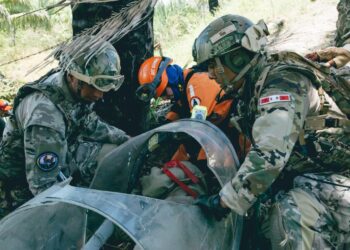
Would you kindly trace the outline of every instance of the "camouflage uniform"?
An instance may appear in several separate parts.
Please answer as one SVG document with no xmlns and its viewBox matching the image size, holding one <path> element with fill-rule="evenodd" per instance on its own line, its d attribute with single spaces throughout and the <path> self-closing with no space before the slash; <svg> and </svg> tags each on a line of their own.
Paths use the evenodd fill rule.
<svg viewBox="0 0 350 250">
<path fill-rule="evenodd" d="M 58 181 L 58 176 L 61 171 L 66 177 L 74 175 L 81 176 L 72 180 L 80 185 L 85 185 L 92 179 L 97 163 L 97 158 L 101 150 L 111 144 L 118 145 L 130 138 L 122 131 L 101 121 L 92 109 L 93 104 L 89 104 L 78 100 L 70 91 L 66 77 L 66 72 L 58 71 L 47 75 L 36 82 L 24 85 L 19 91 L 15 99 L 14 111 L 5 129 L 3 139 L 0 145 L 0 164 L 1 210 L 0 216 L 4 215 L 25 202 L 34 195 L 38 194 Z"/>
<path fill-rule="evenodd" d="M 209 61 L 209 73 L 214 72 L 217 78 L 221 74 L 223 87 L 237 86 L 239 79 L 244 80 L 243 86 L 237 92 L 233 92 L 238 100 L 238 111 L 234 116 L 245 134 L 251 139 L 252 147 L 234 178 L 220 190 L 221 200 L 236 213 L 244 216 L 251 207 L 260 201 L 269 199 L 272 205 L 264 224 L 266 235 L 270 240 L 273 249 L 344 249 L 350 242 L 350 140 L 349 134 L 350 128 L 348 107 L 349 101 L 339 107 L 335 102 L 338 98 L 331 87 L 328 95 L 324 90 L 330 86 L 327 78 L 321 78 L 320 68 L 295 53 L 282 52 L 272 55 L 267 55 L 262 50 L 265 43 L 266 26 L 261 22 L 255 25 L 242 16 L 226 15 L 214 21 L 199 35 L 194 45 L 194 55 L 199 63 Z M 239 59 L 247 61 L 235 72 Z M 236 73 L 231 80 L 225 78 L 233 74 Z M 243 53 L 250 58 L 245 57 L 237 58 Z M 223 74 L 229 69 L 228 74 Z M 223 69 L 223 65 L 228 69 Z"/>
</svg>

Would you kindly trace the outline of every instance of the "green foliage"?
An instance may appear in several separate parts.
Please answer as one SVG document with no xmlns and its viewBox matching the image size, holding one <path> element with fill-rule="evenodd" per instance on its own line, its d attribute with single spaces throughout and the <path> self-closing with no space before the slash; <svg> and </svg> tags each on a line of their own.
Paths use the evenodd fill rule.
<svg viewBox="0 0 350 250">
<path fill-rule="evenodd" d="M 13 15 L 13 19 L 12 23 L 16 28 L 20 28 L 24 29 L 30 27 L 35 29 L 38 28 L 42 28 L 49 29 L 52 27 L 50 19 L 48 13 L 45 11 L 40 11 L 32 13 L 29 15 L 25 15 L 21 14 Z M 20 17 L 16 17 L 17 15 L 21 15 Z"/>
<path fill-rule="evenodd" d="M 163 124 L 164 124 L 165 119 L 166 115 L 170 110 L 173 104 L 168 100 L 163 100 L 160 96 L 159 98 L 153 99 L 152 99 L 149 112 L 147 114 L 147 124 L 149 124 L 149 128 L 151 129 L 159 126 Z"/>
<path fill-rule="evenodd" d="M 197 4 L 190 4 L 189 1 L 181 0 L 173 0 L 167 5 L 160 3 L 156 6 L 154 19 L 155 33 L 156 40 L 162 43 L 174 43 L 179 42 L 180 37 L 190 33 L 198 24 L 201 20 L 200 15 L 198 8 L 199 3 Z"/>
<path fill-rule="evenodd" d="M 183 66 L 191 61 L 191 46 L 193 42 L 193 38 L 198 27 L 202 27 L 211 20 L 212 16 L 209 12 L 207 4 L 207 0 L 185 1 L 187 0 L 173 0 L 166 4 L 158 3 L 155 9 L 154 22 L 154 27 L 155 41 L 160 43 L 165 56 L 169 56 L 175 59 L 174 62 Z"/>
<path fill-rule="evenodd" d="M 18 89 L 18 85 L 16 85 L 16 83 L 7 79 L 3 78 L 3 77 L 0 73 L 0 83 L 1 87 L 0 98 L 1 99 L 8 101 L 11 103 L 16 94 Z"/>
<path fill-rule="evenodd" d="M 8 9 L 10 14 L 16 14 L 32 10 L 35 7 L 32 5 L 32 1 L 26 0 L 4 0 L 0 3 Z"/>
<path fill-rule="evenodd" d="M 70 38 L 72 34 L 71 17 L 71 8 L 66 8 L 61 11 L 53 15 L 53 12 L 48 14 L 51 25 L 49 30 L 44 26 L 38 22 L 38 26 L 32 23 L 34 22 L 29 20 L 32 24 L 28 26 L 24 24 L 23 28 L 19 27 L 16 32 L 16 43 L 14 46 L 12 33 L 5 30 L 0 30 L 0 64 L 2 64 L 39 52 L 56 45 Z M 4 65 L 0 67 L 0 72 L 8 79 L 12 79 L 17 85 L 17 87 L 22 85 L 25 82 L 31 81 L 36 79 L 50 69 L 50 67 L 56 67 L 55 63 L 40 71 L 37 71 L 27 76 L 28 70 L 42 62 L 42 60 L 52 51 L 48 51 L 14 63 Z M 4 87 L 3 81 L 0 80 L 1 93 Z M 22 18 L 31 18 L 23 15 L 19 20 Z M 34 18 L 39 18 L 38 16 Z"/>
<path fill-rule="evenodd" d="M 1 5 L 0 6 L 0 30 L 8 30 L 10 29 L 11 21 L 10 14 L 5 6 Z"/>
<path fill-rule="evenodd" d="M 14 36 L 17 29 L 33 28 L 37 28 L 41 27 L 47 29 L 51 28 L 50 16 L 48 12 L 44 10 L 36 11 L 48 5 L 51 1 L 36 0 L 32 1 L 28 0 L 3 0 L 0 5 L 0 29 L 8 32 L 12 31 Z"/>
</svg>

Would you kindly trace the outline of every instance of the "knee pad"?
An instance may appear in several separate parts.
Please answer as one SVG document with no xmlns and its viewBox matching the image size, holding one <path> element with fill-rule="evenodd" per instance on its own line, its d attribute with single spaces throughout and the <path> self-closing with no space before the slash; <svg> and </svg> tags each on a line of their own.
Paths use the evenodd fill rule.
<svg viewBox="0 0 350 250">
<path fill-rule="evenodd" d="M 329 247 L 329 245 L 323 237 L 320 227 L 324 218 L 326 211 L 325 207 L 317 201 L 317 199 L 307 192 L 299 188 L 296 188 L 281 197 L 271 210 L 269 224 L 270 222 L 270 237 L 272 249 L 323 249 Z"/>
</svg>

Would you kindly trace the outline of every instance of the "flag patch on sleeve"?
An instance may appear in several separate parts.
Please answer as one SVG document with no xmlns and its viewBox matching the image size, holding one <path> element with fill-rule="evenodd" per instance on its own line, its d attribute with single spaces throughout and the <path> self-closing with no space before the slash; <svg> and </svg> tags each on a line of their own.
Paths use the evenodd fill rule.
<svg viewBox="0 0 350 250">
<path fill-rule="evenodd" d="M 259 106 L 269 104 L 277 102 L 290 102 L 291 100 L 291 95 L 289 94 L 285 94 L 281 95 L 274 95 L 263 97 L 262 96 L 259 100 Z"/>
</svg>

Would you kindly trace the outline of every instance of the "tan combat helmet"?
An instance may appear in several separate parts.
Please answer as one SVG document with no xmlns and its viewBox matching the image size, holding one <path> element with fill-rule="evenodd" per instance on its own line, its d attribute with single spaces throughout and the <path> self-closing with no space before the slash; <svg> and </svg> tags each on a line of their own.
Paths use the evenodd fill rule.
<svg viewBox="0 0 350 250">
<path fill-rule="evenodd" d="M 247 18 L 237 15 L 228 14 L 217 19 L 212 22 L 203 30 L 195 41 L 193 47 L 192 52 L 194 60 L 199 64 L 207 63 L 211 60 L 215 60 L 216 64 L 221 67 L 221 71 L 223 72 L 222 64 L 226 66 L 230 69 L 239 75 L 233 80 L 236 82 L 244 76 L 252 66 L 252 61 L 256 55 L 260 53 L 266 45 L 267 41 L 268 30 L 266 24 L 261 20 L 255 25 Z"/>
</svg>

